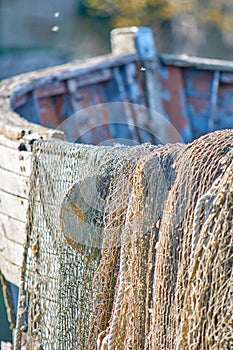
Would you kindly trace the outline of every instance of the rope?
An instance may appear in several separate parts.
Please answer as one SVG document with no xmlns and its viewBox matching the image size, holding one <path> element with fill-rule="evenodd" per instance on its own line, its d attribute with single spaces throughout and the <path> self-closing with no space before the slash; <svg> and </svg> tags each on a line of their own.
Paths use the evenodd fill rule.
<svg viewBox="0 0 233 350">
<path fill-rule="evenodd" d="M 199 231 L 200 227 L 200 222 L 201 212 L 203 209 L 207 201 L 209 201 L 211 197 L 211 194 L 208 192 L 206 193 L 198 199 L 194 212 L 193 228 L 192 247 L 194 248 L 196 245 Z"/>
<path fill-rule="evenodd" d="M 124 245 L 123 243 L 121 247 L 120 262 L 120 270 L 119 268 L 120 276 L 119 289 L 116 301 L 116 303 L 114 311 L 112 323 L 108 337 L 108 350 L 114 350 L 114 341 L 115 333 L 118 319 L 119 311 L 120 313 L 121 304 L 124 294 L 125 273 L 126 269 L 126 256 L 124 250 Z"/>
</svg>

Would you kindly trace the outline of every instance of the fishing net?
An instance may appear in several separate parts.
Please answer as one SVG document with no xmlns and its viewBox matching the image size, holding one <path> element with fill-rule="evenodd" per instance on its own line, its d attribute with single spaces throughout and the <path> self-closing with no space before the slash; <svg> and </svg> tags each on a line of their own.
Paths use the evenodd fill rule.
<svg viewBox="0 0 233 350">
<path fill-rule="evenodd" d="M 156 261 L 154 275 L 153 306 L 150 339 L 150 348 L 155 349 L 232 349 L 233 334 L 232 293 L 233 282 L 232 277 L 233 247 L 232 242 L 233 216 L 232 195 L 233 181 L 232 174 L 233 164 L 232 141 L 233 131 L 220 131 L 205 136 L 187 146 L 185 150 L 175 165 L 177 176 L 165 206 L 160 229 L 160 237 L 156 251 Z"/>
<path fill-rule="evenodd" d="M 20 292 L 15 349 L 20 349 L 22 332 L 27 331 L 26 349 L 136 350 L 175 349 L 230 349 L 233 344 L 232 252 L 233 210 L 233 150 L 232 143 L 233 131 L 219 131 L 203 137 L 188 145 L 178 144 L 159 146 L 144 145 L 136 146 L 91 146 L 52 141 L 35 142 L 28 215 L 27 234 Z"/>
<path fill-rule="evenodd" d="M 101 236 L 106 220 L 105 203 L 111 201 L 109 192 L 114 192 L 114 183 L 120 179 L 123 185 L 140 156 L 151 146 L 147 145 L 132 147 L 103 147 L 54 142 L 45 142 L 41 141 L 34 147 L 33 168 L 31 176 L 26 245 L 24 264 L 22 272 L 22 279 L 16 342 L 20 343 L 20 339 L 22 330 L 27 330 L 27 349 L 34 349 L 42 347 L 48 349 L 88 349 L 87 340 L 89 333 L 93 294 L 92 281 L 101 256 Z M 126 205 L 127 193 L 123 193 L 122 206 Z M 115 217 L 116 225 L 120 223 L 120 217 Z"/>
</svg>

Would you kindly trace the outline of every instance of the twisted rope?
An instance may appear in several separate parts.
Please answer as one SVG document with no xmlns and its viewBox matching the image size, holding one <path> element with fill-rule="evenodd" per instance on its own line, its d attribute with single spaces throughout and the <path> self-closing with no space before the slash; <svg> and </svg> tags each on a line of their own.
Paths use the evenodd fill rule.
<svg viewBox="0 0 233 350">
<path fill-rule="evenodd" d="M 108 337 L 108 350 L 114 350 L 114 341 L 115 333 L 118 319 L 119 311 L 120 313 L 121 304 L 124 294 L 125 273 L 126 269 L 126 255 L 124 251 L 124 245 L 123 243 L 121 247 L 120 262 L 120 270 L 119 268 L 120 274 L 119 289 L 116 301 L 115 309 L 114 311 L 112 323 Z"/>
</svg>

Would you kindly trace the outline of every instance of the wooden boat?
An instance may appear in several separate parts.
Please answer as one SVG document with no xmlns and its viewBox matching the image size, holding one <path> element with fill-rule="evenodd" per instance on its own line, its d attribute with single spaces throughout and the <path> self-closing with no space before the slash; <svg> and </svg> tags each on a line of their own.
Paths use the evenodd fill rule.
<svg viewBox="0 0 233 350">
<path fill-rule="evenodd" d="M 170 142 L 182 140 L 189 142 L 210 131 L 233 127 L 233 62 L 164 54 L 157 55 L 152 32 L 149 28 L 133 27 L 113 30 L 111 34 L 112 53 L 84 61 L 75 61 L 64 65 L 16 76 L 0 82 L 0 179 L 0 270 L 6 281 L 18 287 L 20 280 L 20 268 L 23 254 L 31 161 L 32 145 L 37 138 L 66 138 L 71 142 L 78 142 L 100 144 L 119 137 L 137 142 L 155 142 L 163 140 Z M 112 106 L 118 106 L 117 113 L 113 112 Z M 72 119 L 72 115 L 79 115 L 77 119 Z M 173 126 L 165 123 L 167 119 Z M 74 124 L 78 119 L 74 133 Z"/>
</svg>

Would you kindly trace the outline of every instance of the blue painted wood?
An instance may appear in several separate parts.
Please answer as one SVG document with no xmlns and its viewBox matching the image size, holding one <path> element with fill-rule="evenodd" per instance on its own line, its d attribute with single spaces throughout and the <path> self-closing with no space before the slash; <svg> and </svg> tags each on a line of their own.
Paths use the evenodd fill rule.
<svg viewBox="0 0 233 350">
<path fill-rule="evenodd" d="M 220 71 L 216 70 L 217 71 L 214 71 L 212 82 L 212 87 L 210 103 L 210 110 L 208 120 L 208 131 L 213 131 L 216 129 L 217 129 L 216 117 L 217 113 L 218 93 L 219 86 L 220 80 Z"/>
<path fill-rule="evenodd" d="M 131 32 L 135 47 L 129 55 L 116 57 L 112 56 L 106 56 L 106 61 L 100 58 L 86 63 L 80 68 L 57 70 L 55 74 L 32 81 L 26 86 L 24 85 L 21 92 L 14 95 L 16 106 L 15 111 L 25 118 L 34 123 L 55 127 L 75 113 L 79 111 L 100 103 L 125 102 L 142 105 L 156 111 L 161 111 L 165 118 L 171 121 L 185 142 L 189 142 L 206 133 L 221 128 L 233 128 L 233 62 L 227 62 L 182 56 L 167 55 L 157 56 L 154 39 L 151 29 L 146 27 L 137 28 L 135 27 L 131 30 L 123 30 L 120 34 L 122 39 L 125 33 L 128 39 Z M 123 128 L 121 119 L 119 126 L 116 124 L 108 130 L 104 127 L 92 132 L 87 136 L 81 138 L 82 142 L 98 143 L 102 136 L 104 141 L 118 130 L 118 136 L 130 133 L 130 138 L 138 142 L 144 142 L 151 139 L 147 133 L 140 132 L 133 126 L 127 126 L 127 133 Z M 136 119 L 132 109 L 123 106 L 121 113 L 125 123 L 132 124 Z M 115 113 L 109 106 L 105 111 L 102 122 L 106 124 L 114 122 L 111 118 Z M 71 126 L 70 135 L 67 140 L 73 141 L 73 131 Z M 158 86 L 157 82 L 157 74 L 160 78 Z M 87 125 L 90 120 L 87 116 Z M 122 40 L 117 40 L 119 45 Z M 157 94 L 159 87 L 161 92 Z M 58 103 L 62 103 L 61 108 Z"/>
<path fill-rule="evenodd" d="M 5 305 L 3 296 L 2 289 L 1 280 L 0 283 L 0 349 L 1 347 L 1 341 L 8 342 L 12 342 L 12 332 L 10 328 L 10 325 L 7 318 L 7 313 Z"/>
<path fill-rule="evenodd" d="M 28 95 L 27 103 L 15 109 L 16 113 L 23 117 L 29 121 L 36 124 L 41 124 L 41 118 L 40 114 L 38 110 L 36 98 L 33 96 L 33 92 L 30 92 Z"/>
<path fill-rule="evenodd" d="M 153 32 L 150 27 L 139 27 L 135 39 L 136 48 L 140 59 L 143 60 L 152 60 L 152 61 L 156 59 L 156 48 L 154 39 Z"/>
</svg>

